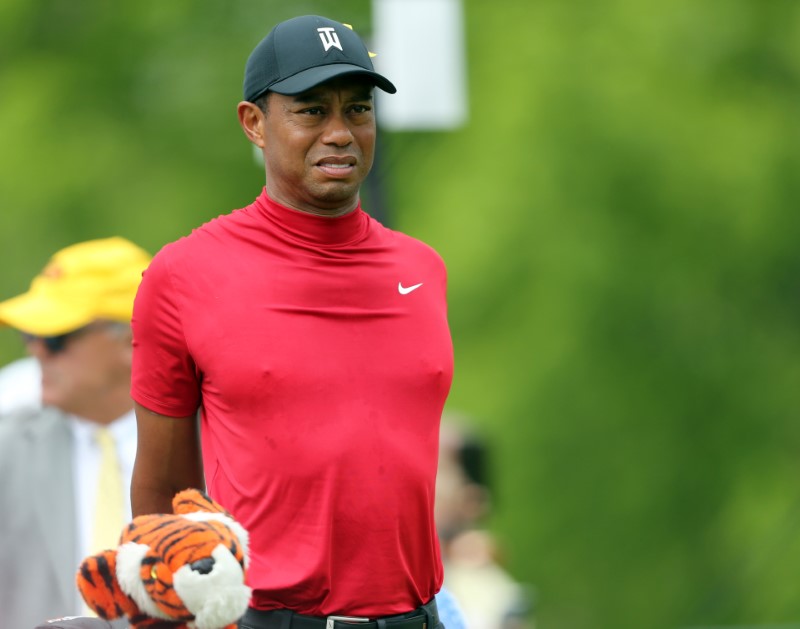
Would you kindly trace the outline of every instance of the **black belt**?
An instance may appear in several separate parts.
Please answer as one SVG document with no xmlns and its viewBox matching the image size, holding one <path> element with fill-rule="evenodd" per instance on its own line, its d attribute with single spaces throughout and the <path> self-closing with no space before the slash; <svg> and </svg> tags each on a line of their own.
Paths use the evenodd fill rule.
<svg viewBox="0 0 800 629">
<path fill-rule="evenodd" d="M 260 610 L 249 608 L 239 622 L 239 629 L 438 629 L 439 619 L 435 598 L 428 603 L 408 613 L 371 619 L 363 617 L 336 615 L 321 617 L 302 615 L 287 609 L 267 610 Z"/>
</svg>

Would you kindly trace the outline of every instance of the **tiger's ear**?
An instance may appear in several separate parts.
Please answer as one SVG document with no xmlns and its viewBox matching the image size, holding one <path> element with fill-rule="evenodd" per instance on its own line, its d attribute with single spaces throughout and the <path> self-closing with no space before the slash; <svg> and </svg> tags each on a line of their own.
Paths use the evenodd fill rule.
<svg viewBox="0 0 800 629">
<path fill-rule="evenodd" d="M 220 505 L 213 500 L 206 494 L 196 489 L 186 489 L 176 494 L 172 501 L 174 513 L 181 515 L 196 512 L 204 512 L 221 513 L 229 516 L 230 514 Z"/>
<path fill-rule="evenodd" d="M 106 550 L 99 554 L 87 557 L 80 565 L 76 577 L 76 581 L 78 589 L 87 606 L 101 618 L 110 620 L 137 615 L 139 610 L 135 603 L 120 588 L 116 574 L 116 564 L 117 554 L 115 550 Z"/>
</svg>

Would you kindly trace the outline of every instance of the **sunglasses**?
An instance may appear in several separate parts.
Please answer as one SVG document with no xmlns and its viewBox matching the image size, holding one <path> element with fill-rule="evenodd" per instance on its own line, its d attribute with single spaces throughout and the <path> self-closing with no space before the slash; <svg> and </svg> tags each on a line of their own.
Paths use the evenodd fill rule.
<svg viewBox="0 0 800 629">
<path fill-rule="evenodd" d="M 28 344 L 36 341 L 40 341 L 49 354 L 57 354 L 63 352 L 66 348 L 70 341 L 84 334 L 88 331 L 98 326 L 93 323 L 60 335 L 50 336 L 39 336 L 26 333 L 21 333 L 22 338 L 24 343 Z"/>
</svg>

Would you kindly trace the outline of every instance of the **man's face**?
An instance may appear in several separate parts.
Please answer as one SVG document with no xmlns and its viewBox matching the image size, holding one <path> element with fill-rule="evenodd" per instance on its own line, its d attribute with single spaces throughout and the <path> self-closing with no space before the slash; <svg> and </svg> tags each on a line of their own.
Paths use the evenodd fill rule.
<svg viewBox="0 0 800 629">
<path fill-rule="evenodd" d="M 267 110 L 264 116 L 264 153 L 267 190 L 276 201 L 294 208 L 319 214 L 338 214 L 354 209 L 357 205 L 360 185 L 369 173 L 373 160 L 376 135 L 376 126 L 371 83 L 363 78 L 345 77 L 330 81 L 298 95 L 290 96 L 273 93 L 269 94 Z"/>
<path fill-rule="evenodd" d="M 59 351 L 49 350 L 42 339 L 34 337 L 26 341 L 27 350 L 40 362 L 42 377 L 42 403 L 87 419 L 94 419 L 106 410 L 97 407 L 99 400 L 106 399 L 109 391 L 129 384 L 131 363 L 130 336 L 127 327 L 99 322 L 90 325 L 69 336 Z"/>
</svg>

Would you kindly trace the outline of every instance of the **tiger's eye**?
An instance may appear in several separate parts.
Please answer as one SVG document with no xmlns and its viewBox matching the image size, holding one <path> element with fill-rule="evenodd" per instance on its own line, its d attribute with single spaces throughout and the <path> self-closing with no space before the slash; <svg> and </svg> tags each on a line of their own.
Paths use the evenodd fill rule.
<svg viewBox="0 0 800 629">
<path fill-rule="evenodd" d="M 157 571 L 156 566 L 152 566 L 150 575 L 153 580 L 157 579 Z"/>
</svg>

